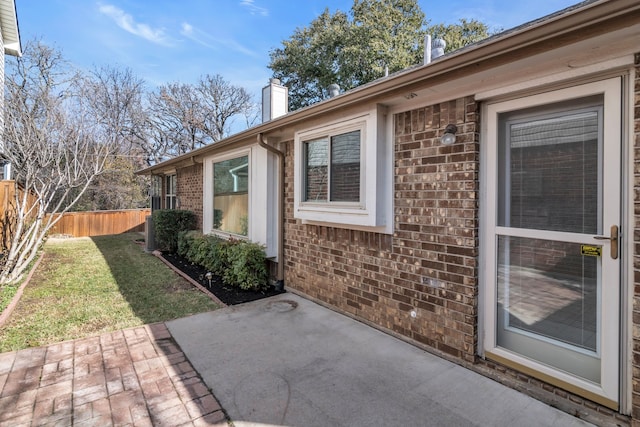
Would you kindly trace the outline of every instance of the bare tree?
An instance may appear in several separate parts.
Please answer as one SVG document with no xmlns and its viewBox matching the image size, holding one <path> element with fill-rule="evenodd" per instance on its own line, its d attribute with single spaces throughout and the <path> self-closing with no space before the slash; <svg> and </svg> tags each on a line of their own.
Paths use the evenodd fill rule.
<svg viewBox="0 0 640 427">
<path fill-rule="evenodd" d="M 205 116 L 203 121 L 204 131 L 213 141 L 217 141 L 223 138 L 229 134 L 231 124 L 234 118 L 238 116 L 243 116 L 248 120 L 255 108 L 251 95 L 243 88 L 235 86 L 224 80 L 222 76 L 218 75 L 211 76 L 206 74 L 200 78 L 197 86 L 197 90 L 200 95 L 201 106 Z"/>
<path fill-rule="evenodd" d="M 180 155 L 211 142 L 210 138 L 204 132 L 204 113 L 199 94 L 192 85 L 181 83 L 172 83 L 162 86 L 148 96 L 149 122 L 148 121 L 150 136 L 155 143 L 154 162 L 173 156 Z"/>
<path fill-rule="evenodd" d="M 162 86 L 148 96 L 148 130 L 150 138 L 146 147 L 150 163 L 158 162 L 172 156 L 179 155 L 226 137 L 235 118 L 244 118 L 248 127 L 255 124 L 258 110 L 249 93 L 243 88 L 232 85 L 224 80 L 220 75 L 204 75 L 196 85 L 173 83 Z"/>
<path fill-rule="evenodd" d="M 144 89 L 144 81 L 136 77 L 130 69 L 106 66 L 94 69 L 87 81 L 87 86 L 90 97 L 86 101 L 89 109 L 96 122 L 96 128 L 109 144 L 114 146 L 118 149 L 106 163 L 104 173 L 96 177 L 77 205 L 77 209 L 93 210 L 133 208 L 146 203 L 146 181 L 144 177 L 135 176 L 135 171 L 147 165 L 143 149 L 148 141 L 146 127 L 146 113 L 142 104 Z"/>
<path fill-rule="evenodd" d="M 106 66 L 93 70 L 88 83 L 89 96 L 86 102 L 92 111 L 102 131 L 107 137 L 127 151 L 134 145 L 139 145 L 141 141 L 145 139 L 145 113 L 142 106 L 142 96 L 144 92 L 144 81 L 136 77 L 128 67 L 123 69 Z"/>
<path fill-rule="evenodd" d="M 11 163 L 15 174 L 16 191 L 12 216 L 14 223 L 8 246 L 0 258 L 0 284 L 16 281 L 35 257 L 47 234 L 64 213 L 72 208 L 95 177 L 103 171 L 105 163 L 115 148 L 113 139 L 101 129 L 90 105 L 86 102 L 90 97 L 91 84 L 67 64 L 59 51 L 38 42 L 30 42 L 25 45 L 23 56 L 7 66 L 7 76 L 5 84 L 5 129 L 2 156 Z"/>
</svg>

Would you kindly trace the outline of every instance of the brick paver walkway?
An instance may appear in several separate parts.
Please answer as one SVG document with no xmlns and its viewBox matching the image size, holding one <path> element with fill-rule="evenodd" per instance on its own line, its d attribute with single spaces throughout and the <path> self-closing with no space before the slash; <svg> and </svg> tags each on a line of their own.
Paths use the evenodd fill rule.
<svg viewBox="0 0 640 427">
<path fill-rule="evenodd" d="M 95 337 L 60 343 L 54 345 L 0 354 L 0 426 L 6 426 L 223 426 L 227 426 L 226 417 L 218 403 L 171 336 L 164 324 L 155 324 L 114 332 Z"/>
</svg>

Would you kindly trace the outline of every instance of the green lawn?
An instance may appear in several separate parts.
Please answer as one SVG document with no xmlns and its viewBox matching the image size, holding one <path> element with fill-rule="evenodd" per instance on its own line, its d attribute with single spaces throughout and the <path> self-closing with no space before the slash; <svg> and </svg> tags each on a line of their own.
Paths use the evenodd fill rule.
<svg viewBox="0 0 640 427">
<path fill-rule="evenodd" d="M 45 246 L 44 257 L 11 317 L 0 330 L 0 352 L 44 345 L 149 323 L 173 319 L 217 308 L 216 304 L 194 287 L 174 273 L 153 255 L 145 253 L 142 247 L 133 241 L 141 236 L 134 233 L 128 234 L 77 239 L 50 240 Z"/>
</svg>

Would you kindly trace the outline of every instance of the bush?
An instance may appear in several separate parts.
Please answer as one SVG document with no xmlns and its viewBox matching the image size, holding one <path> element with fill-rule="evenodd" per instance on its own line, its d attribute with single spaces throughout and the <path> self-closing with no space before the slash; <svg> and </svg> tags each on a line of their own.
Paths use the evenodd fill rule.
<svg viewBox="0 0 640 427">
<path fill-rule="evenodd" d="M 262 245 L 242 240 L 226 240 L 216 236 L 198 234 L 193 232 L 180 234 L 179 254 L 192 263 L 200 265 L 215 275 L 221 277 L 224 283 L 229 286 L 238 287 L 245 290 L 261 290 L 268 288 L 268 272 L 266 262 L 266 254 Z"/>
<path fill-rule="evenodd" d="M 176 252 L 178 248 L 178 236 L 181 231 L 193 230 L 195 227 L 195 215 L 193 212 L 184 210 L 155 210 L 153 213 L 153 220 L 155 231 L 156 242 L 159 248 L 171 252 Z"/>
<path fill-rule="evenodd" d="M 181 231 L 178 233 L 177 244 L 177 254 L 185 258 L 189 258 L 187 256 L 191 248 L 192 243 L 198 238 L 202 237 L 202 233 L 197 230 L 189 230 L 185 231 Z"/>
<path fill-rule="evenodd" d="M 245 290 L 260 290 L 268 288 L 268 275 L 265 252 L 263 246 L 255 243 L 243 241 L 236 241 L 227 248 L 227 255 L 229 266 L 225 271 L 222 277 L 225 284 L 232 286 L 237 286 Z"/>
<path fill-rule="evenodd" d="M 205 235 L 200 235 L 198 236 L 193 236 L 188 244 L 188 248 L 184 256 L 190 261 L 195 264 L 202 265 L 204 261 L 208 258 L 209 254 L 209 242 Z"/>
<path fill-rule="evenodd" d="M 226 271 L 230 268 L 230 264 L 228 256 L 228 251 L 230 247 L 234 245 L 236 241 L 232 240 L 227 240 L 215 237 L 209 240 L 208 252 L 208 256 L 201 265 L 202 265 L 209 271 L 218 276 L 223 277 Z"/>
</svg>

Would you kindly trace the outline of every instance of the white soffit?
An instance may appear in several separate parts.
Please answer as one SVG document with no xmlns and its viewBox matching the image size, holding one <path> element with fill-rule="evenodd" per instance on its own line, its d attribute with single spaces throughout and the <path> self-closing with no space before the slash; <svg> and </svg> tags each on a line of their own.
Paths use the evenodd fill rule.
<svg viewBox="0 0 640 427">
<path fill-rule="evenodd" d="M 4 45 L 5 54 L 16 56 L 21 56 L 22 52 L 21 47 L 18 22 L 15 4 L 15 0 L 0 0 L 0 23 Z"/>
</svg>

